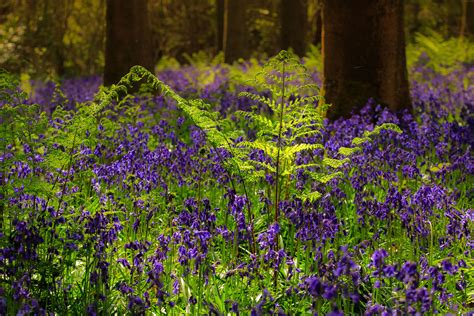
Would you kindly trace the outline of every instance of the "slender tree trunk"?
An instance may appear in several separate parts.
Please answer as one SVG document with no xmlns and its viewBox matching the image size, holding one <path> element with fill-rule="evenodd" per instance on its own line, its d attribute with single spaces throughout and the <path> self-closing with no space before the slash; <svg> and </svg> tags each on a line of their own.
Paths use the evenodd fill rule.
<svg viewBox="0 0 474 316">
<path fill-rule="evenodd" d="M 459 35 L 461 40 L 462 40 L 466 37 L 472 37 L 474 34 L 474 0 L 462 0 L 462 13 L 461 20 L 460 35 Z"/>
<path fill-rule="evenodd" d="M 315 32 L 313 38 L 312 44 L 315 45 L 320 45 L 322 41 L 322 14 L 321 10 L 318 10 L 315 15 L 315 19 L 316 27 Z"/>
<path fill-rule="evenodd" d="M 467 0 L 462 0 L 462 12 L 461 21 L 460 34 L 459 36 L 461 40 L 463 40 L 465 35 L 466 30 L 467 18 Z"/>
<path fill-rule="evenodd" d="M 216 44 L 217 52 L 219 52 L 223 51 L 224 29 L 224 12 L 225 0 L 216 0 Z"/>
<path fill-rule="evenodd" d="M 248 48 L 248 37 L 246 25 L 246 0 L 224 0 L 225 5 L 224 8 L 224 24 L 223 47 L 225 59 L 225 63 L 231 63 L 241 58 L 247 59 L 250 55 L 250 51 Z"/>
<path fill-rule="evenodd" d="M 59 3 L 55 3 L 54 1 L 50 4 L 52 8 L 51 10 L 52 12 L 56 11 L 57 15 L 56 17 L 53 12 L 53 14 L 49 15 L 49 18 L 56 19 L 56 24 L 57 23 L 51 33 L 52 33 L 51 40 L 53 40 L 51 46 L 53 53 L 55 63 L 56 73 L 58 76 L 63 77 L 66 73 L 66 49 L 65 45 L 63 41 L 65 35 L 68 28 L 68 19 L 72 11 L 73 1 L 64 1 L 64 0 Z"/>
<path fill-rule="evenodd" d="M 418 0 L 413 0 L 411 1 L 405 1 L 404 11 L 405 13 L 405 24 L 408 25 L 408 33 L 410 36 L 414 34 L 419 31 L 420 27 L 419 12 L 420 14 L 420 4 Z"/>
<path fill-rule="evenodd" d="M 284 49 L 292 48 L 295 53 L 300 56 L 304 55 L 306 51 L 306 41 L 307 19 L 307 0 L 281 0 L 281 48 Z"/>
<path fill-rule="evenodd" d="M 467 36 L 472 38 L 473 36 L 474 38 L 474 0 L 466 0 L 466 29 L 465 31 Z"/>
<path fill-rule="evenodd" d="M 104 70 L 104 84 L 107 85 L 118 82 L 122 76 L 126 74 L 133 65 L 140 65 L 150 70 L 153 70 L 153 63 L 150 31 L 147 8 L 147 0 L 107 0 L 106 23 L 107 21 L 106 32 L 105 67 Z"/>
<path fill-rule="evenodd" d="M 403 0 L 355 0 L 351 1 L 339 0 L 323 0 L 323 40 L 322 45 L 324 69 L 323 88 L 327 102 L 332 104 L 328 114 L 329 118 L 348 117 L 351 112 L 364 106 L 369 98 L 374 98 L 394 111 L 404 108 L 410 108 L 411 104 L 409 95 L 406 65 L 403 17 Z"/>
<path fill-rule="evenodd" d="M 13 9 L 13 3 L 10 1 L 5 1 L 2 3 L 0 3 L 0 23 L 4 23 L 6 20 L 7 15 L 11 13 Z"/>
</svg>

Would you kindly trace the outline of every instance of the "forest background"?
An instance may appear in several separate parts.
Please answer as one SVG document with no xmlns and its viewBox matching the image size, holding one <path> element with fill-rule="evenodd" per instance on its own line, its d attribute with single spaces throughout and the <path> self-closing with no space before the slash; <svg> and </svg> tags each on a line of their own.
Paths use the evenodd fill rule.
<svg viewBox="0 0 474 316">
<path fill-rule="evenodd" d="M 228 38 L 233 36 L 225 58 L 226 63 L 253 57 L 261 59 L 274 55 L 287 45 L 291 45 L 299 56 L 310 55 L 317 58 L 320 54 L 322 21 L 321 14 L 322 0 L 277 1 L 273 0 L 236 1 L 210 0 L 197 1 L 193 0 L 147 0 L 134 3 L 145 3 L 146 9 L 141 12 L 147 16 L 150 29 L 149 38 L 152 62 L 155 67 L 162 68 L 199 61 L 216 62 L 224 61 L 223 46 Z M 102 74 L 105 62 L 106 24 L 106 14 L 107 0 L 5 0 L 0 3 L 0 67 L 12 72 L 43 80 Z M 439 42 L 454 38 L 460 41 L 473 36 L 474 30 L 474 0 L 407 0 L 403 4 L 405 40 L 408 49 L 424 41 L 424 48 L 443 49 Z M 410 66 L 418 56 L 408 53 L 407 61 Z M 130 12 L 117 12 L 126 18 Z M 327 23 L 341 23 L 336 19 Z M 234 40 L 237 34 L 242 40 Z M 237 2 L 238 10 L 232 7 Z M 229 17 L 225 23 L 224 16 Z"/>
</svg>

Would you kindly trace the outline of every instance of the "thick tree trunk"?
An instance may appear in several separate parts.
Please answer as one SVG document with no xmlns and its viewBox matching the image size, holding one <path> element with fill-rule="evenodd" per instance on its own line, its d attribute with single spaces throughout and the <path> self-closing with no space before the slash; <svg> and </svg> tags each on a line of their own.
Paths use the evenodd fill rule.
<svg viewBox="0 0 474 316">
<path fill-rule="evenodd" d="M 306 51 L 306 41 L 307 19 L 307 0 L 281 0 L 281 48 L 284 49 L 292 48 L 295 54 L 302 57 Z"/>
<path fill-rule="evenodd" d="M 118 82 L 122 76 L 126 74 L 133 65 L 140 65 L 150 70 L 153 70 L 153 63 L 150 31 L 147 8 L 147 0 L 107 0 L 107 5 L 106 20 L 107 24 L 106 29 L 106 45 L 105 56 L 104 79 L 104 84 L 107 85 Z"/>
<path fill-rule="evenodd" d="M 339 0 L 323 0 L 323 41 L 322 45 L 324 68 L 323 88 L 327 102 L 332 104 L 328 114 L 329 118 L 346 117 L 354 110 L 359 109 L 366 104 L 367 100 L 372 97 L 394 111 L 411 107 L 409 94 L 406 65 L 403 14 L 403 0 L 355 0 L 351 1 Z"/>
<path fill-rule="evenodd" d="M 231 63 L 241 58 L 247 59 L 250 55 L 250 51 L 248 48 L 248 40 L 246 24 L 246 0 L 224 0 L 225 4 L 224 11 L 224 23 L 223 48 L 226 63 Z"/>
</svg>

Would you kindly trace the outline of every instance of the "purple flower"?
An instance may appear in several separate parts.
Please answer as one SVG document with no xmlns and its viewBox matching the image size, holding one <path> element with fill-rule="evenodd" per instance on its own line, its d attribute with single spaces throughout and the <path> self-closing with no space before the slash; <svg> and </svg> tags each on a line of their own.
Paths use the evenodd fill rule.
<svg viewBox="0 0 474 316">
<path fill-rule="evenodd" d="M 397 276 L 397 280 L 398 279 L 404 283 L 407 284 L 413 283 L 417 284 L 419 277 L 419 276 L 416 263 L 411 262 L 407 260 L 402 266 Z"/>
<path fill-rule="evenodd" d="M 129 286 L 124 282 L 122 282 L 118 287 L 119 291 L 123 294 L 129 294 L 134 292 L 134 289 Z"/>
<path fill-rule="evenodd" d="M 172 291 L 174 295 L 175 295 L 179 294 L 180 290 L 180 285 L 178 279 L 176 279 L 173 283 L 173 291 Z"/>
<path fill-rule="evenodd" d="M 374 251 L 374 252 L 371 258 L 371 263 L 370 265 L 377 268 L 381 268 L 384 263 L 384 260 L 387 256 L 388 258 L 388 253 L 385 249 L 381 248 L 379 249 Z"/>
<path fill-rule="evenodd" d="M 457 272 L 458 268 L 457 266 L 453 265 L 449 259 L 446 259 L 441 262 L 441 266 L 444 271 L 451 275 L 453 275 Z"/>
</svg>

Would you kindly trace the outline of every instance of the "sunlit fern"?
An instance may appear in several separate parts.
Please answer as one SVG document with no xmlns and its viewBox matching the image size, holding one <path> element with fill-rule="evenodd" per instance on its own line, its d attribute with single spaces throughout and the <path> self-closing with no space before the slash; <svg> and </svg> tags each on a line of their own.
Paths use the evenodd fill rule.
<svg viewBox="0 0 474 316">
<path fill-rule="evenodd" d="M 255 111 L 250 112 L 238 111 L 236 116 L 251 121 L 256 132 L 256 140 L 235 141 L 242 133 L 229 127 L 233 124 L 218 113 L 211 110 L 211 106 L 199 99 L 186 100 L 144 68 L 136 65 L 118 83 L 100 95 L 100 107 L 104 107 L 119 95 L 127 92 L 127 88 L 138 82 L 144 82 L 151 88 L 174 100 L 179 108 L 206 134 L 209 144 L 216 149 L 225 149 L 231 154 L 229 158 L 222 159 L 229 173 L 236 175 L 241 179 L 246 193 L 245 183 L 259 181 L 269 174 L 275 177 L 274 195 L 275 217 L 278 217 L 278 205 L 283 187 L 286 192 L 296 192 L 293 188 L 296 181 L 294 174 L 299 169 L 303 169 L 314 181 L 325 183 L 342 174 L 336 170 L 349 161 L 349 158 L 337 159 L 326 155 L 322 162 L 315 161 L 304 165 L 296 164 L 296 154 L 318 150 L 326 151 L 323 144 L 306 142 L 308 138 L 321 133 L 324 119 L 323 114 L 328 109 L 320 95 L 318 87 L 313 83 L 304 66 L 290 52 L 282 51 L 266 63 L 252 82 L 252 86 L 260 92 L 242 92 L 239 96 L 253 99 L 259 107 L 266 106 L 271 114 L 266 114 Z M 401 132 L 395 124 L 384 124 L 354 140 L 352 148 L 340 148 L 340 154 L 348 156 L 358 151 L 360 145 L 382 129 L 391 129 Z M 307 189 L 297 194 L 302 200 L 312 202 L 321 197 L 321 193 Z M 269 158 L 269 162 L 261 162 L 249 158 L 249 153 L 253 150 L 260 150 Z M 315 168 L 323 165 L 331 168 Z"/>
</svg>

